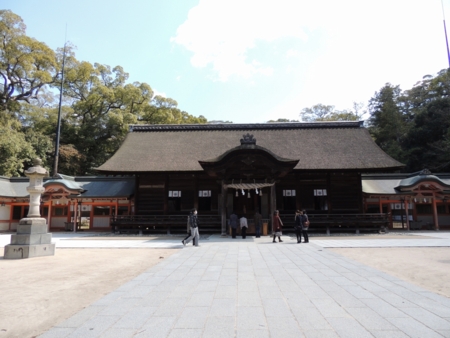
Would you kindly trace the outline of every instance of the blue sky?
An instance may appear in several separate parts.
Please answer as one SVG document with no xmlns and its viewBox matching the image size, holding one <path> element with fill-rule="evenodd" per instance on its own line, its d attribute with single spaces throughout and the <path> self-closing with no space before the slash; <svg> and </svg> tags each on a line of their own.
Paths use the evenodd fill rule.
<svg viewBox="0 0 450 338">
<path fill-rule="evenodd" d="M 45 43 L 54 49 L 63 46 L 67 27 L 67 39 L 77 46 L 76 55 L 78 59 L 115 66 L 120 64 L 130 75 L 130 81 L 147 82 L 156 93 L 175 99 L 181 109 L 196 116 L 203 115 L 209 120 L 228 120 L 238 123 L 255 123 L 280 118 L 299 119 L 300 110 L 318 103 L 333 105 L 338 109 L 348 109 L 356 102 L 366 103 L 387 82 L 409 89 L 426 74 L 434 74 L 448 66 L 442 17 L 441 0 L 159 0 L 44 0 L 2 0 L 3 9 L 9 9 L 21 16 L 27 26 L 27 34 Z M 450 0 L 443 0 L 445 12 L 450 25 Z"/>
</svg>

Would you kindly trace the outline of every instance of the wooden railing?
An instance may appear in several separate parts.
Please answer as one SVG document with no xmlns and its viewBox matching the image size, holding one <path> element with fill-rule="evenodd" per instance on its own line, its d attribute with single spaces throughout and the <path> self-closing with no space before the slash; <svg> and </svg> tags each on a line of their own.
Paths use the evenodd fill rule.
<svg viewBox="0 0 450 338">
<path fill-rule="evenodd" d="M 321 231 L 325 230 L 329 234 L 331 230 L 338 232 L 341 231 L 355 231 L 359 234 L 359 231 L 388 231 L 390 221 L 389 214 L 379 213 L 364 214 L 307 214 L 310 221 L 309 231 Z M 295 223 L 293 215 L 280 215 L 281 218 L 287 230 L 291 227 L 293 228 Z"/>
<path fill-rule="evenodd" d="M 159 232 L 163 231 L 169 234 L 172 232 L 180 232 L 185 233 L 187 228 L 187 215 L 130 215 L 126 216 L 111 216 L 110 224 L 112 232 Z M 220 232 L 221 222 L 221 217 L 216 215 L 198 215 L 199 223 L 204 231 L 212 231 L 217 230 L 218 234 Z"/>
<path fill-rule="evenodd" d="M 336 232 L 353 231 L 359 232 L 360 231 L 388 231 L 389 221 L 389 214 L 375 213 L 377 214 L 312 214 L 308 215 L 311 224 L 308 230 L 321 232 L 325 230 L 328 234 L 332 231 Z M 187 215 L 131 215 L 127 216 L 111 216 L 111 228 L 112 232 L 166 232 L 169 234 L 174 232 L 185 233 L 187 226 Z M 202 232 L 217 233 L 221 233 L 221 217 L 217 215 L 199 215 L 199 222 Z M 281 214 L 280 216 L 284 224 L 283 231 L 288 233 L 294 231 L 295 220 L 293 215 L 289 214 Z M 247 219 L 250 227 L 253 221 L 252 219 Z"/>
</svg>

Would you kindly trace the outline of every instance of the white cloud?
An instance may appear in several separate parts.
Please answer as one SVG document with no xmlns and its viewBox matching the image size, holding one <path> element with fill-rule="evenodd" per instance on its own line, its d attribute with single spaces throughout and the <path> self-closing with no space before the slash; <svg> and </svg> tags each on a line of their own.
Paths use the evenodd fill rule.
<svg viewBox="0 0 450 338">
<path fill-rule="evenodd" d="M 314 52 L 320 54 L 320 58 L 310 61 L 313 69 L 320 60 L 322 69 L 328 64 L 336 66 L 342 73 L 351 69 L 385 67 L 390 70 L 388 63 L 403 62 L 412 66 L 413 61 L 404 58 L 404 50 L 408 48 L 413 56 L 428 52 L 426 46 L 435 36 L 426 36 L 431 26 L 442 25 L 439 0 L 343 0 L 339 1 L 333 0 L 312 1 L 308 0 L 200 0 L 199 4 L 190 10 L 187 20 L 178 29 L 172 41 L 192 52 L 191 65 L 200 68 L 211 67 L 215 79 L 226 81 L 235 76 L 248 79 L 256 75 L 271 75 L 276 71 L 275 67 L 288 59 L 295 60 L 297 56 Z M 274 56 L 270 46 L 286 39 L 293 43 L 294 47 L 284 46 L 284 58 Z M 321 37 L 320 41 L 310 40 L 314 32 Z M 292 73 L 293 65 L 285 64 L 288 73 Z M 378 68 L 373 75 L 383 74 Z"/>
<path fill-rule="evenodd" d="M 296 8 L 297 1 L 287 0 L 270 1 L 264 0 L 201 0 L 199 4 L 190 11 L 187 20 L 178 28 L 176 36 L 171 40 L 192 52 L 191 64 L 195 67 L 203 68 L 210 65 L 217 75 L 218 80 L 225 81 L 234 75 L 245 78 L 249 78 L 256 74 L 270 75 L 274 71 L 271 66 L 263 63 L 257 57 L 253 58 L 248 55 L 249 51 L 258 47 L 259 42 L 273 42 L 278 39 L 287 37 L 307 41 L 307 35 L 299 18 L 305 15 L 300 8 Z"/>
</svg>

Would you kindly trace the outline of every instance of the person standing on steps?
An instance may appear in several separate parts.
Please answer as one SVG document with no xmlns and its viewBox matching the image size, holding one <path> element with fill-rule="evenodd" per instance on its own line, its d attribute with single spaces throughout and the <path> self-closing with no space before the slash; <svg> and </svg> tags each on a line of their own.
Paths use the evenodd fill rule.
<svg viewBox="0 0 450 338">
<path fill-rule="evenodd" d="M 237 215 L 233 211 L 231 215 L 230 216 L 230 225 L 232 233 L 232 238 L 236 238 L 236 232 L 239 220 Z"/>
<path fill-rule="evenodd" d="M 308 217 L 306 213 L 306 210 L 303 210 L 302 213 L 301 218 L 302 216 L 302 233 L 305 240 L 304 239 L 304 243 L 309 243 L 308 229 L 310 223 Z"/>
<path fill-rule="evenodd" d="M 199 224 L 197 215 L 197 211 L 195 208 L 191 210 L 189 217 L 189 222 L 191 230 L 191 236 L 185 240 L 182 241 L 183 245 L 185 245 L 189 243 L 191 239 L 194 239 L 195 246 L 198 247 L 199 239 L 198 224 Z"/>
<path fill-rule="evenodd" d="M 276 241 L 276 237 L 278 237 L 279 242 L 283 242 L 280 237 L 282 234 L 282 230 L 283 224 L 279 216 L 279 212 L 277 209 L 274 213 L 273 220 L 273 232 L 274 230 L 273 239 L 274 244 Z"/>
<path fill-rule="evenodd" d="M 246 237 L 246 233 L 248 226 L 247 218 L 244 216 L 243 215 L 240 219 L 240 223 L 242 238 L 245 239 Z"/>
<path fill-rule="evenodd" d="M 262 221 L 262 215 L 257 211 L 256 210 L 254 217 L 255 230 L 256 234 L 256 238 L 260 238 L 261 229 Z"/>
<path fill-rule="evenodd" d="M 301 243 L 302 229 L 302 211 L 298 210 L 297 210 L 295 214 L 295 230 L 297 238 L 297 243 Z"/>
</svg>

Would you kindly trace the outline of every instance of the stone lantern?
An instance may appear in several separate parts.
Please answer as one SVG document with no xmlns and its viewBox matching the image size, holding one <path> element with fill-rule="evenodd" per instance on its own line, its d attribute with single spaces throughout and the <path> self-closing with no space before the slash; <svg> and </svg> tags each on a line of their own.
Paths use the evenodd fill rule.
<svg viewBox="0 0 450 338">
<path fill-rule="evenodd" d="M 42 256 L 50 256 L 55 254 L 55 244 L 51 243 L 52 234 L 47 232 L 46 218 L 41 218 L 40 211 L 40 204 L 41 196 L 44 191 L 43 182 L 44 177 L 48 176 L 48 171 L 42 167 L 40 159 L 35 159 L 32 167 L 25 171 L 25 175 L 30 178 L 30 185 L 26 188 L 30 195 L 29 210 L 27 217 L 20 220 L 16 234 L 11 235 L 11 244 L 5 246 L 5 250 L 4 259 L 15 259 L 28 258 Z"/>
</svg>

